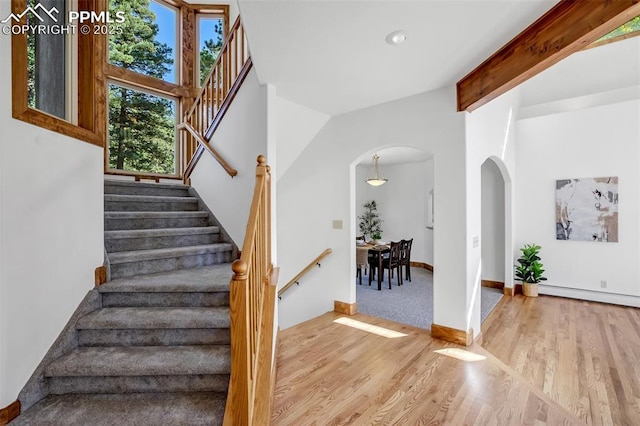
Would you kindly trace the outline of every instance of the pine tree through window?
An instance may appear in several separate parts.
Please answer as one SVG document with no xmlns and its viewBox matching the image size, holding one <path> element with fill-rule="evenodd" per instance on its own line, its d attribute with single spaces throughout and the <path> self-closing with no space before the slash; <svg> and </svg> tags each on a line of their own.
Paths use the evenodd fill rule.
<svg viewBox="0 0 640 426">
<path fill-rule="evenodd" d="M 173 175 L 177 174 L 176 165 L 176 122 L 177 100 L 149 90 L 110 81 L 108 95 L 109 104 L 108 121 L 108 169 L 124 171 Z M 112 11 L 124 11 L 126 18 L 122 31 L 109 35 L 109 61 L 112 65 L 147 76 L 174 83 L 179 72 L 176 66 L 177 26 L 178 11 L 169 6 L 153 0 L 111 0 L 110 5 Z"/>
</svg>

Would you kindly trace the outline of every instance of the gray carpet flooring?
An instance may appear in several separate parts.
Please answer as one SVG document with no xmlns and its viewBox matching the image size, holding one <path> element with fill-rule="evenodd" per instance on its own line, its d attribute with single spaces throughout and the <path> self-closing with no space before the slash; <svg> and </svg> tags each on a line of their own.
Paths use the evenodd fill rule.
<svg viewBox="0 0 640 426">
<path fill-rule="evenodd" d="M 404 285 L 399 287 L 396 278 L 392 279 L 392 289 L 388 290 L 387 271 L 386 271 L 381 291 L 377 291 L 377 281 L 373 280 L 372 285 L 368 286 L 369 276 L 363 273 L 362 286 L 357 278 L 356 281 L 358 312 L 425 329 L 429 329 L 433 321 L 433 273 L 421 268 L 411 268 L 412 282 L 404 280 Z M 481 287 L 481 320 L 484 321 L 503 296 L 502 290 L 497 289 Z"/>
</svg>

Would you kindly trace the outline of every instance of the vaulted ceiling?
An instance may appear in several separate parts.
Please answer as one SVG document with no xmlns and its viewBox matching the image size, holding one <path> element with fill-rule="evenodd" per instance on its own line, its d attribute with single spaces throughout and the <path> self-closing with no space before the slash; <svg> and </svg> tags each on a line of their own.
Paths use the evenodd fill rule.
<svg viewBox="0 0 640 426">
<path fill-rule="evenodd" d="M 454 84 L 483 61 L 556 4 L 558 0 L 440 0 L 378 1 L 240 0 L 239 5 L 248 37 L 253 60 L 260 82 L 275 85 L 279 96 L 330 115 L 335 115 L 418 93 Z M 394 30 L 405 30 L 407 42 L 395 46 L 385 43 L 385 37 Z"/>
</svg>

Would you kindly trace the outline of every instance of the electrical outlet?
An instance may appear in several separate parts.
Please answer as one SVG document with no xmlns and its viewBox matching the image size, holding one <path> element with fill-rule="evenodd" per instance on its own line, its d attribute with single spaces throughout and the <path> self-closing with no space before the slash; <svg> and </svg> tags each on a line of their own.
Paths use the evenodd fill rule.
<svg viewBox="0 0 640 426">
<path fill-rule="evenodd" d="M 601 288 L 607 288 L 607 281 L 605 280 L 601 280 L 600 283 Z"/>
<path fill-rule="evenodd" d="M 478 247 L 480 242 L 480 238 L 478 236 L 474 236 L 472 240 L 472 244 L 473 248 L 477 248 Z"/>
</svg>

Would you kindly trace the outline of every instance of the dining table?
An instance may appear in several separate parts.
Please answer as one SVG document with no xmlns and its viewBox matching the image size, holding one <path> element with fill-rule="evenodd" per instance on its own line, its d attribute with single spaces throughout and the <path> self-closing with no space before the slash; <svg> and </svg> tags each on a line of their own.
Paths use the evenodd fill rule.
<svg viewBox="0 0 640 426">
<path fill-rule="evenodd" d="M 357 249 L 366 249 L 369 255 L 372 255 L 376 258 L 378 274 L 377 278 L 378 284 L 378 290 L 381 291 L 382 281 L 383 277 L 382 268 L 384 254 L 389 253 L 391 247 L 387 244 L 382 244 L 366 243 L 358 246 L 357 245 Z M 372 279 L 372 274 L 373 272 L 370 268 L 369 273 L 369 285 L 371 285 Z"/>
</svg>

